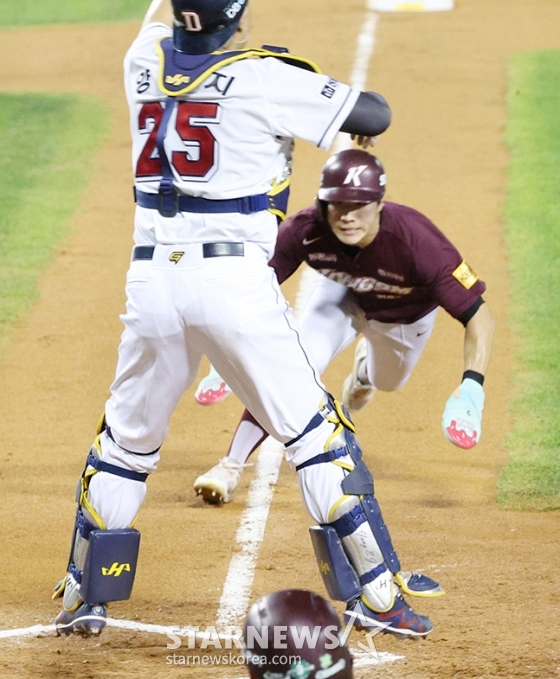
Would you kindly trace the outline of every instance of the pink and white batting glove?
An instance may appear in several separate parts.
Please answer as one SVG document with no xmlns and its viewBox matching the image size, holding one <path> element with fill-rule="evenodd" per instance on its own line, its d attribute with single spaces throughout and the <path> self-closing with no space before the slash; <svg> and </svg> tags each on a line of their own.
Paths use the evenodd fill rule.
<svg viewBox="0 0 560 679">
<path fill-rule="evenodd" d="M 465 378 L 461 384 L 448 399 L 442 417 L 442 429 L 447 439 L 456 446 L 465 449 L 469 449 L 475 446 L 480 440 L 482 415 L 485 397 L 484 390 L 481 384 L 470 378 Z"/>
</svg>

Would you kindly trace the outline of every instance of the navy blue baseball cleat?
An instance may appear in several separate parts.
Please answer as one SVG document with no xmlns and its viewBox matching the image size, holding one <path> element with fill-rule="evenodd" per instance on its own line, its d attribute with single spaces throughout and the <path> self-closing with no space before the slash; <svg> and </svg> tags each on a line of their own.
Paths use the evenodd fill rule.
<svg viewBox="0 0 560 679">
<path fill-rule="evenodd" d="M 428 617 L 414 612 L 398 594 L 391 609 L 386 612 L 376 612 L 372 610 L 360 599 L 350 602 L 344 614 L 345 623 L 352 623 L 357 629 L 370 630 L 377 629 L 381 632 L 392 634 L 403 637 L 424 637 L 433 630 L 433 625 Z"/>
<path fill-rule="evenodd" d="M 420 597 L 430 598 L 442 596 L 445 592 L 439 583 L 433 579 L 423 574 L 411 572 L 400 571 L 393 578 L 403 593 L 413 596 Z"/>
<path fill-rule="evenodd" d="M 107 613 L 107 608 L 106 604 L 92 604 L 82 603 L 76 610 L 72 611 L 62 610 L 55 619 L 55 624 L 57 635 L 62 636 L 66 636 L 72 634 L 77 634 L 86 637 L 95 636 L 99 635 L 106 625 Z"/>
</svg>

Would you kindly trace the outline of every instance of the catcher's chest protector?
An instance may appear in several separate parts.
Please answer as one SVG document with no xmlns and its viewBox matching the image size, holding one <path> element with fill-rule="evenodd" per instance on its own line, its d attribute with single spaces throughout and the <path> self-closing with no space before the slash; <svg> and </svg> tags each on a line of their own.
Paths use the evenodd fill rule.
<svg viewBox="0 0 560 679">
<path fill-rule="evenodd" d="M 206 55 L 192 55 L 179 52 L 175 49 L 171 38 L 164 38 L 157 44 L 160 61 L 159 87 L 167 96 L 174 97 L 186 94 L 194 89 L 201 83 L 212 75 L 217 73 L 218 69 L 226 65 L 243 59 L 273 57 L 280 59 L 291 65 L 319 73 L 320 69 L 312 62 L 304 58 L 291 55 L 284 48 L 269 46 L 261 48 L 210 54 Z"/>
</svg>

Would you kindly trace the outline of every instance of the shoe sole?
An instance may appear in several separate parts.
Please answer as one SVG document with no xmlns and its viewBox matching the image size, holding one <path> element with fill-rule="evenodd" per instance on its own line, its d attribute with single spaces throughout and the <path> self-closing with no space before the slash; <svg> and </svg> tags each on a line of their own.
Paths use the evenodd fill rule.
<svg viewBox="0 0 560 679">
<path fill-rule="evenodd" d="M 358 411 L 365 407 L 371 400 L 375 392 L 374 388 L 370 386 L 365 386 L 362 388 L 356 388 L 350 396 L 351 384 L 353 379 L 351 374 L 344 382 L 342 396 L 342 401 L 349 411 L 354 412 Z"/>
<path fill-rule="evenodd" d="M 399 628 L 393 628 L 389 626 L 382 628 L 374 625 L 368 626 L 353 625 L 354 629 L 358 631 L 370 632 L 375 629 L 379 629 L 379 633 L 383 633 L 392 635 L 402 639 L 415 639 L 424 638 L 433 631 L 431 630 L 424 632 L 404 631 Z"/>
<path fill-rule="evenodd" d="M 230 497 L 223 493 L 223 488 L 210 483 L 203 484 L 195 484 L 194 487 L 197 496 L 202 497 L 203 501 L 209 504 L 216 505 L 227 503 L 229 501 Z"/>
<path fill-rule="evenodd" d="M 356 630 L 369 632 L 367 631 L 377 630 L 381 633 L 392 634 L 392 635 L 404 638 L 423 638 L 433 631 L 433 628 L 426 631 L 418 632 L 408 628 L 395 628 L 390 625 L 379 621 L 378 624 L 372 623 L 364 624 L 360 624 L 359 619 L 363 619 L 370 620 L 361 614 L 354 612 L 350 614 L 344 614 L 344 620 L 346 624 L 351 623 Z"/>
<path fill-rule="evenodd" d="M 99 636 L 106 625 L 106 619 L 95 616 L 85 616 L 64 625 L 60 624 L 56 624 L 56 631 L 58 636 L 69 636 L 74 634 L 85 637 Z"/>
<path fill-rule="evenodd" d="M 380 625 L 362 626 L 358 624 L 354 624 L 353 627 L 358 631 L 369 632 L 373 630 L 378 629 L 380 633 L 390 634 L 402 638 L 424 638 L 434 630 L 429 630 L 425 632 L 416 632 L 412 630 L 404 630 L 401 628 L 394 628 L 390 626 L 384 627 Z"/>
</svg>

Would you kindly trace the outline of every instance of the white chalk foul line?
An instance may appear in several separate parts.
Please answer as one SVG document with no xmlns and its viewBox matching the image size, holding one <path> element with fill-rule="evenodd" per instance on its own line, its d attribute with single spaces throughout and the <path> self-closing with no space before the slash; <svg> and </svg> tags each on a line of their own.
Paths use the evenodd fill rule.
<svg viewBox="0 0 560 679">
<path fill-rule="evenodd" d="M 258 458 L 255 477 L 250 485 L 246 507 L 241 517 L 236 539 L 237 544 L 240 550 L 233 555 L 225 581 L 217 617 L 217 625 L 221 628 L 233 625 L 238 625 L 245 615 L 250 597 L 258 553 L 264 536 L 268 515 L 283 455 L 283 445 L 270 437 L 261 446 Z"/>
<path fill-rule="evenodd" d="M 30 636 L 46 636 L 55 633 L 55 625 L 35 625 L 29 627 L 16 629 L 0 630 L 0 639 L 20 638 Z"/>
</svg>

